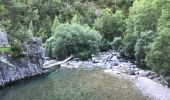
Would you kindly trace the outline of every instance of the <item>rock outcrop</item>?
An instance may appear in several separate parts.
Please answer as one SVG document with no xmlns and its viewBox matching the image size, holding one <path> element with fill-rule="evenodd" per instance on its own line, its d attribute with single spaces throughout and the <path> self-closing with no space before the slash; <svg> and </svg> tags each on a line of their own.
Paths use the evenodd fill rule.
<svg viewBox="0 0 170 100">
<path fill-rule="evenodd" d="M 6 47 L 8 45 L 8 41 L 7 34 L 5 31 L 0 28 L 0 47 Z"/>
<path fill-rule="evenodd" d="M 34 38 L 24 43 L 23 44 L 22 49 L 21 56 L 20 58 L 16 60 L 6 61 L 0 61 L 0 86 L 3 86 L 8 83 L 29 77 L 42 74 L 48 72 L 48 70 L 43 70 L 42 67 L 45 60 L 45 51 L 42 45 L 42 42 L 40 38 Z"/>
</svg>

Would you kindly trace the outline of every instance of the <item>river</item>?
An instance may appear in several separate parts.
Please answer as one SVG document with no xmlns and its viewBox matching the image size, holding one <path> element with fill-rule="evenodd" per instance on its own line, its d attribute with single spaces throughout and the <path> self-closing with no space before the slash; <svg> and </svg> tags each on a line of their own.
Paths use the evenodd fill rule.
<svg viewBox="0 0 170 100">
<path fill-rule="evenodd" d="M 122 80 L 115 77 L 111 75 L 104 73 L 103 69 L 101 68 L 86 68 L 72 69 L 62 68 L 58 70 L 47 75 L 39 76 L 40 77 L 35 77 L 29 80 L 24 80 L 14 85 L 5 88 L 0 90 L 0 100 L 146 100 L 146 97 L 142 95 L 136 87 L 134 87 L 134 84 L 126 80 Z"/>
</svg>

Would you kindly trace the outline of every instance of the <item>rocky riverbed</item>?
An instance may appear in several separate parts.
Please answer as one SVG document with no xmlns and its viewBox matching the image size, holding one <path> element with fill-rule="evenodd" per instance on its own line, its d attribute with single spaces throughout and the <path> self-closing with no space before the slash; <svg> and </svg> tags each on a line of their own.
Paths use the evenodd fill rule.
<svg viewBox="0 0 170 100">
<path fill-rule="evenodd" d="M 111 50 L 112 51 L 104 52 L 100 53 L 98 56 L 94 56 L 93 54 L 92 60 L 85 61 L 81 61 L 77 58 L 75 58 L 72 60 L 66 63 L 61 65 L 61 67 L 72 68 L 83 68 L 100 67 L 105 68 L 105 72 L 110 74 L 114 74 L 114 76 L 116 76 L 120 78 L 125 78 L 123 79 L 131 80 L 138 89 L 145 95 L 151 98 L 151 100 L 170 100 L 170 90 L 167 86 L 167 82 L 165 81 L 164 77 L 158 75 L 154 72 L 149 70 L 144 70 L 139 68 L 133 63 L 129 61 L 126 62 L 125 60 L 121 58 L 119 53 L 116 52 Z M 50 60 L 45 63 L 47 64 L 51 64 L 57 62 L 54 60 Z"/>
<path fill-rule="evenodd" d="M 129 61 L 125 61 L 124 59 L 120 57 L 120 54 L 112 50 L 111 50 L 107 52 L 103 52 L 99 53 L 100 54 L 96 56 L 94 55 L 91 57 L 93 58 L 86 61 L 81 61 L 77 58 L 72 59 L 72 60 L 67 62 L 67 63 L 62 64 L 61 67 L 77 68 L 84 67 L 88 68 L 93 67 L 101 67 L 111 69 L 119 74 L 121 73 L 125 73 L 129 75 L 131 75 L 137 77 L 146 77 L 156 82 L 160 83 L 164 85 L 167 85 L 167 83 L 162 75 L 161 77 L 154 72 L 149 70 L 144 70 L 139 68 L 133 63 Z M 44 63 L 47 65 L 52 64 L 58 61 L 52 60 L 48 60 Z"/>
</svg>

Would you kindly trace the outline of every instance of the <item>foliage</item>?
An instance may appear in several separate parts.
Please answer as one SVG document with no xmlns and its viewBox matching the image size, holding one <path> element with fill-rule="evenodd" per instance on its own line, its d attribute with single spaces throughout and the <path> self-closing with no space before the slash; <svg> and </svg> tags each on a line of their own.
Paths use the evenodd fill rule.
<svg viewBox="0 0 170 100">
<path fill-rule="evenodd" d="M 154 41 L 151 45 L 151 49 L 147 56 L 146 61 L 148 66 L 152 68 L 155 71 L 161 73 L 159 74 L 170 75 L 170 68 L 169 64 L 170 60 L 170 36 L 169 31 L 170 33 L 170 28 L 165 28 L 167 29 L 162 30 L 158 35 Z"/>
<path fill-rule="evenodd" d="M 169 67 L 169 42 L 170 20 L 170 0 L 0 0 L 0 28 L 5 29 L 8 34 L 9 42 L 12 45 L 11 50 L 14 56 L 17 56 L 20 49 L 20 44 L 25 41 L 35 36 L 41 37 L 45 43 L 46 47 L 47 55 L 51 57 L 57 57 L 64 58 L 72 54 L 83 59 L 89 58 L 92 53 L 96 53 L 100 50 L 101 51 L 105 51 L 112 48 L 112 44 L 116 50 L 121 52 L 128 57 L 135 58 L 137 63 L 139 67 L 146 67 L 146 65 L 161 74 L 165 74 L 170 76 Z M 6 52 L 6 49 L 1 49 L 0 51 Z"/>
<path fill-rule="evenodd" d="M 124 32 L 125 28 L 125 23 L 123 19 L 124 18 L 121 11 L 117 10 L 115 14 L 112 13 L 111 9 L 107 9 L 109 8 L 105 9 L 102 12 L 101 16 L 95 20 L 94 25 L 95 29 L 99 31 L 104 37 L 106 39 L 110 41 L 112 41 L 115 36 L 122 36 Z"/>
<path fill-rule="evenodd" d="M 115 37 L 113 40 L 112 45 L 113 43 L 113 48 L 114 50 L 118 50 L 119 48 L 122 44 L 122 38 L 120 37 Z"/>
<path fill-rule="evenodd" d="M 112 44 L 108 41 L 106 39 L 102 39 L 102 42 L 100 46 L 100 51 L 103 52 L 107 51 L 111 49 L 112 49 Z"/>
<path fill-rule="evenodd" d="M 159 72 L 161 74 L 170 76 L 170 62 L 169 64 L 170 60 L 170 33 L 169 35 L 170 29 L 170 18 L 169 20 L 170 16 L 170 11 L 169 13 L 170 7 L 170 2 L 166 3 L 165 4 L 162 8 L 162 12 L 161 16 L 159 20 L 158 27 L 157 26 L 158 30 L 158 34 L 156 35 L 158 35 L 154 40 L 154 41 L 151 45 L 151 49 L 146 58 L 147 65 L 157 72 Z"/>
<path fill-rule="evenodd" d="M 127 26 L 125 27 L 127 27 L 126 31 L 126 35 L 125 35 L 123 40 L 125 47 L 125 48 L 124 49 L 127 54 L 134 55 L 135 53 L 136 52 L 132 52 L 136 48 L 134 48 L 138 38 L 139 38 L 141 33 L 147 31 L 151 30 L 155 32 L 156 32 L 157 29 L 158 19 L 160 16 L 160 12 L 156 12 L 158 11 L 158 7 L 157 9 L 156 4 L 159 2 L 155 2 L 158 0 L 150 0 L 152 1 L 144 0 L 135 0 L 135 2 L 134 2 L 132 7 L 130 9 L 129 16 L 127 20 L 126 21 Z M 130 49 L 129 51 L 126 47 L 130 47 Z M 132 41 L 133 38 L 133 43 Z"/>
<path fill-rule="evenodd" d="M 92 29 L 88 26 L 86 25 L 82 25 L 74 23 L 75 24 L 71 24 L 65 23 L 67 24 L 62 24 L 56 27 L 56 29 L 53 36 L 49 39 L 48 39 L 46 43 L 48 55 L 51 56 L 50 53 L 54 57 L 58 57 L 62 59 L 73 54 L 77 57 L 78 57 L 84 60 L 85 59 L 89 58 L 92 55 L 90 54 L 94 54 L 98 52 L 99 52 L 99 47 L 101 43 L 102 36 L 96 31 Z M 52 53 L 51 52 L 52 50 Z"/>
<path fill-rule="evenodd" d="M 13 58 L 15 59 L 18 58 L 21 52 L 21 46 L 20 42 L 14 42 L 16 43 L 11 45 L 12 57 Z"/>
<path fill-rule="evenodd" d="M 2 48 L 0 46 L 0 54 L 11 53 L 11 48 L 10 47 Z"/>
<path fill-rule="evenodd" d="M 56 17 L 55 15 L 55 17 L 52 28 L 51 27 L 51 32 L 54 33 L 55 29 L 59 24 L 60 26 L 60 22 L 57 15 Z"/>
<path fill-rule="evenodd" d="M 153 42 L 153 38 L 155 38 L 155 33 L 152 31 L 146 31 L 148 32 L 143 32 L 141 33 L 139 39 L 138 37 L 135 47 L 135 51 L 134 49 L 135 53 L 135 56 L 137 63 L 138 66 L 142 68 L 145 68 L 146 66 L 146 62 L 145 61 L 146 53 L 147 55 L 150 50 L 150 48 L 149 44 Z"/>
</svg>

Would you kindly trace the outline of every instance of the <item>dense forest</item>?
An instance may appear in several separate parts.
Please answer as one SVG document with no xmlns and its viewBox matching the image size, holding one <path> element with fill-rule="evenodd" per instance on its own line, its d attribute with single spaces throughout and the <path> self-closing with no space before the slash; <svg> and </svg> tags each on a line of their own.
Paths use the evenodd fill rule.
<svg viewBox="0 0 170 100">
<path fill-rule="evenodd" d="M 166 76 L 170 76 L 170 0 L 0 0 L 0 28 L 4 30 L 8 33 L 9 42 L 14 56 L 17 56 L 17 51 L 19 51 L 21 43 L 33 37 L 41 37 L 46 48 L 46 52 L 48 57 L 54 58 L 58 58 L 62 59 L 72 54 L 73 54 L 83 60 L 91 58 L 91 54 L 96 54 L 101 51 L 106 51 L 110 49 L 113 49 L 121 53 L 121 55 L 125 57 L 130 59 L 134 59 L 139 68 L 149 68 L 158 73 Z M 6 52 L 9 52 L 9 49 L 6 49 Z"/>
</svg>

